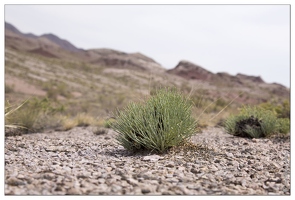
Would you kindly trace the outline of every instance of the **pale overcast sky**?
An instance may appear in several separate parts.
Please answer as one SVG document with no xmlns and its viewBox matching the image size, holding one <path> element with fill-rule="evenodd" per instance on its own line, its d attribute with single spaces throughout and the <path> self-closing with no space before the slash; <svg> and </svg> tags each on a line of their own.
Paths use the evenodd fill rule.
<svg viewBox="0 0 295 200">
<path fill-rule="evenodd" d="M 233 75 L 240 73 L 248 75 L 260 76 L 268 83 L 277 82 L 290 88 L 290 5 L 284 5 L 5 5 L 5 21 L 12 24 L 22 32 L 39 35 L 47 33 L 52 33 L 63 39 L 67 40 L 77 47 L 85 49 L 100 48 L 109 48 L 129 53 L 140 52 L 153 59 L 167 69 L 174 68 L 180 60 L 187 60 L 199 65 L 212 72 L 227 72 Z"/>
</svg>

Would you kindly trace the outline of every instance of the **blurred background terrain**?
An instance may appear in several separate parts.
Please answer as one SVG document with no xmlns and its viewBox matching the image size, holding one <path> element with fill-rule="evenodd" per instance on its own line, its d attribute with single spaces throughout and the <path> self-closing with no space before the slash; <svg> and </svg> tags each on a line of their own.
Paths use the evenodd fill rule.
<svg viewBox="0 0 295 200">
<path fill-rule="evenodd" d="M 202 126 L 221 124 L 224 119 L 230 115 L 238 112 L 238 108 L 245 104 L 258 105 L 275 109 L 289 117 L 289 111 L 283 111 L 289 108 L 290 89 L 280 84 L 274 83 L 267 83 L 263 80 L 263 76 L 254 76 L 242 74 L 231 75 L 221 69 L 219 73 L 210 72 L 203 67 L 186 60 L 180 60 L 173 69 L 166 69 L 152 58 L 139 52 L 128 53 L 106 48 L 84 50 L 76 47 L 68 41 L 53 34 L 45 34 L 38 36 L 31 33 L 24 34 L 11 24 L 5 22 L 5 102 L 10 105 L 18 105 L 30 98 L 27 107 L 31 109 L 25 112 L 32 112 L 32 108 L 40 107 L 44 110 L 43 115 L 38 115 L 39 121 L 39 130 L 50 129 L 57 129 L 65 124 L 66 119 L 74 118 L 78 116 L 85 119 L 89 116 L 89 123 L 102 124 L 111 117 L 116 110 L 122 108 L 132 101 L 139 101 L 154 94 L 156 90 L 165 87 L 176 87 L 186 95 L 190 96 L 194 103 L 193 114 L 199 121 Z M 224 108 L 223 112 L 219 113 Z"/>
</svg>

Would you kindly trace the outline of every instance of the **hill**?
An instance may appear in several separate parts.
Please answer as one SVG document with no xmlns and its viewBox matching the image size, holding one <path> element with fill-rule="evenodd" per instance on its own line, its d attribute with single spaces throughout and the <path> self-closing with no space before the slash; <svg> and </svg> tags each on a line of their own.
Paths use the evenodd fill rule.
<svg viewBox="0 0 295 200">
<path fill-rule="evenodd" d="M 68 41 L 50 33 L 39 36 L 29 33 L 23 33 L 11 24 L 5 22 L 5 98 L 13 102 L 19 102 L 33 95 L 40 98 L 47 97 L 52 100 L 64 104 L 66 115 L 74 115 L 83 112 L 96 117 L 103 118 L 109 116 L 117 108 L 121 108 L 131 101 L 137 101 L 153 92 L 158 88 L 168 86 L 175 86 L 185 93 L 190 95 L 195 103 L 194 114 L 197 116 L 211 103 L 204 115 L 214 116 L 225 106 L 233 100 L 235 101 L 216 119 L 214 123 L 225 117 L 231 112 L 236 112 L 237 108 L 243 104 L 257 104 L 270 101 L 281 102 L 289 99 L 290 93 L 289 89 L 279 84 L 273 83 L 265 83 L 262 78 L 243 74 L 231 75 L 225 72 L 213 73 L 202 67 L 188 61 L 180 61 L 174 69 L 167 70 L 154 60 L 139 52 L 127 53 L 111 49 L 93 49 L 85 50 L 76 47 Z M 209 123 L 206 118 L 201 117 L 204 123 Z"/>
</svg>

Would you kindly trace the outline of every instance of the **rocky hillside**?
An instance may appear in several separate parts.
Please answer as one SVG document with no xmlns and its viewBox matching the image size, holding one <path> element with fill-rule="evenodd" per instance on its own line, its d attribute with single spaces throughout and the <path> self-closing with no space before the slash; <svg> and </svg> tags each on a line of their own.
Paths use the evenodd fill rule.
<svg viewBox="0 0 295 200">
<path fill-rule="evenodd" d="M 47 57 L 52 58 L 67 59 L 71 59 L 79 61 L 83 61 L 88 63 L 110 67 L 127 69 L 144 70 L 164 70 L 160 65 L 152 59 L 140 53 L 134 53 L 130 54 L 110 49 L 96 49 L 86 50 L 80 49 L 76 47 L 72 44 L 66 40 L 60 38 L 53 34 L 44 34 L 40 36 L 37 36 L 33 34 L 26 34 L 22 33 L 16 28 L 12 25 L 8 23 L 5 23 L 5 42 L 6 48 L 10 48 L 22 51 L 31 52 L 29 53 L 38 54 Z"/>
<path fill-rule="evenodd" d="M 171 86 L 177 87 L 185 93 L 190 94 L 197 106 L 196 110 L 218 99 L 218 103 L 212 105 L 209 111 L 215 113 L 234 99 L 231 109 L 234 110 L 242 104 L 255 104 L 273 100 L 279 102 L 289 99 L 290 93 L 289 89 L 279 84 L 271 83 L 265 83 L 262 78 L 242 74 L 232 75 L 225 72 L 215 74 L 193 63 L 186 61 L 180 61 L 174 69 L 167 70 L 154 60 L 138 52 L 132 54 L 106 48 L 85 50 L 76 47 L 68 41 L 53 34 L 46 34 L 39 36 L 29 33 L 23 33 L 9 23 L 5 23 L 5 98 L 13 102 L 21 101 L 31 96 L 48 97 L 54 100 L 62 102 L 70 113 L 85 112 L 97 116 L 103 116 L 125 105 L 131 101 L 137 100 L 147 95 L 155 89 L 160 87 Z"/>
<path fill-rule="evenodd" d="M 186 79 L 194 79 L 206 81 L 210 81 L 214 79 L 213 78 L 214 74 L 203 68 L 188 61 L 180 61 L 178 65 L 173 69 L 167 71 L 168 73 L 175 74 L 182 77 Z"/>
<path fill-rule="evenodd" d="M 174 74 L 190 80 L 199 80 L 211 83 L 212 84 L 218 84 L 230 86 L 235 87 L 254 87 L 254 86 L 258 87 L 269 88 L 273 94 L 278 95 L 285 97 L 289 97 L 289 90 L 281 84 L 273 83 L 272 84 L 266 83 L 263 80 L 260 76 L 251 76 L 238 73 L 237 75 L 231 75 L 225 72 L 221 72 L 215 74 L 195 64 L 188 61 L 180 61 L 177 66 L 173 69 L 167 71 L 167 73 Z"/>
</svg>

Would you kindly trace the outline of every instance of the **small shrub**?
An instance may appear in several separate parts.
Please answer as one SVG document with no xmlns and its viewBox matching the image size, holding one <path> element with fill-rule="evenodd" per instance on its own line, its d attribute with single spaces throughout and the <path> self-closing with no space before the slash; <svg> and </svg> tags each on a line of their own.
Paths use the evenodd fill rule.
<svg viewBox="0 0 295 200">
<path fill-rule="evenodd" d="M 270 110 L 275 113 L 278 118 L 289 118 L 290 120 L 290 101 L 288 100 L 286 100 L 281 103 L 276 102 L 272 101 L 263 103 L 262 102 L 259 106 L 266 110 Z"/>
<path fill-rule="evenodd" d="M 146 101 L 142 103 L 131 103 L 121 111 L 118 111 L 115 122 L 111 126 L 115 131 L 119 133 L 116 139 L 117 139 L 118 143 L 128 150 L 134 151 L 141 149 L 163 152 L 167 150 L 171 147 L 176 146 L 182 142 L 186 141 L 190 136 L 196 132 L 196 121 L 192 118 L 191 113 L 192 103 L 189 99 L 184 97 L 175 90 L 162 89 L 158 91 Z"/>
<path fill-rule="evenodd" d="M 276 117 L 275 113 L 269 110 L 266 110 L 261 107 L 251 107 L 247 106 L 243 107 L 238 115 L 231 115 L 224 123 L 225 129 L 227 133 L 237 136 L 254 138 L 267 137 L 276 133 L 286 133 L 287 127 L 288 125 L 287 120 L 281 120 Z"/>
<path fill-rule="evenodd" d="M 51 99 L 56 100 L 59 95 L 64 97 L 67 98 L 71 98 L 72 96 L 68 87 L 64 82 L 58 81 L 60 82 L 56 81 L 51 80 L 51 81 L 44 82 L 42 85 L 44 90 L 47 91 L 47 97 Z"/>
</svg>

